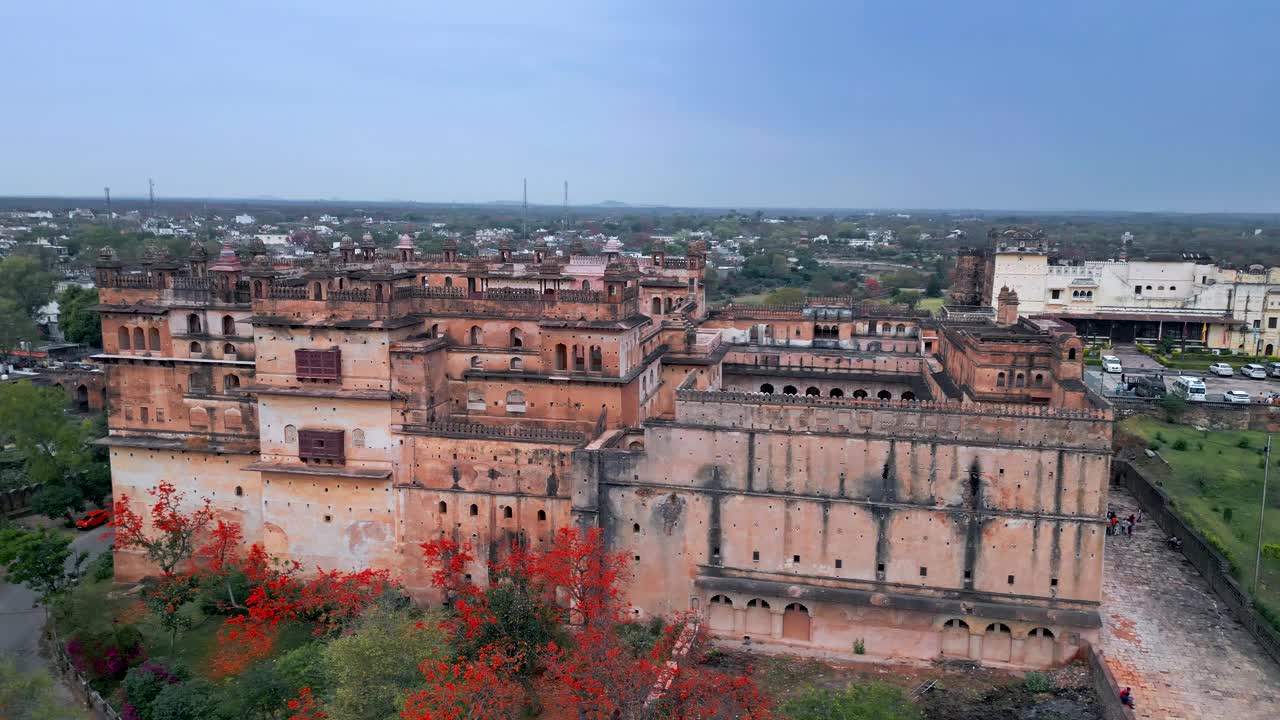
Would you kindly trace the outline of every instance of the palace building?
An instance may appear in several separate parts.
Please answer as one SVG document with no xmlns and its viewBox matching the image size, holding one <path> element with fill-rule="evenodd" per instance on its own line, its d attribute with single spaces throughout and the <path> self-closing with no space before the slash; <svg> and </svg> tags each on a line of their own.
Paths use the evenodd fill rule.
<svg viewBox="0 0 1280 720">
<path fill-rule="evenodd" d="M 272 259 L 262 244 L 209 257 L 200 243 L 181 261 L 154 252 L 130 269 L 105 250 L 96 265 L 102 315 L 114 493 L 136 496 L 165 479 L 242 525 L 247 539 L 308 568 L 389 567 L 424 602 L 435 601 L 418 544 L 445 535 L 470 543 L 483 558 L 515 540 L 541 544 L 565 526 L 598 527 L 635 561 L 628 597 L 638 617 L 698 608 L 719 637 L 849 654 L 858 640 L 872 656 L 980 659 L 1028 668 L 1065 663 L 1098 634 L 1112 411 L 1082 385 L 1082 342 L 1064 321 L 1018 317 L 1018 294 L 1005 287 L 996 308 L 950 308 L 939 319 L 901 307 L 822 297 L 797 306 L 705 306 L 705 247 L 695 241 L 685 257 L 626 258 L 615 240 L 599 255 L 554 255 L 541 245 L 518 255 L 506 239 L 495 256 L 465 257 L 453 245 L 424 256 L 405 235 L 390 254 L 345 238 L 336 252 L 321 246 L 305 261 Z M 148 572 L 144 557 L 118 550 L 116 577 L 132 580 Z"/>
</svg>

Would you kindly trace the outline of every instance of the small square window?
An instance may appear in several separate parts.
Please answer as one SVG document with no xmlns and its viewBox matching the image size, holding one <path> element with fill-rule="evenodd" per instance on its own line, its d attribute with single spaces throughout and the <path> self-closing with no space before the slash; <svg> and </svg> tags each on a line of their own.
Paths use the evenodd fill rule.
<svg viewBox="0 0 1280 720">
<path fill-rule="evenodd" d="M 634 558 L 635 562 L 639 562 L 641 558 L 640 557 L 639 555 L 635 555 Z"/>
<path fill-rule="evenodd" d="M 1015 583 L 1015 576 L 1013 575 L 1008 575 L 1007 578 L 1007 584 L 1012 585 Z"/>
<path fill-rule="evenodd" d="M 1052 587 L 1057 587 L 1058 585 L 1058 578 L 1051 578 L 1050 585 Z"/>
<path fill-rule="evenodd" d="M 835 562 L 835 568 L 837 569 L 841 569 L 842 567 L 842 559 L 836 559 Z"/>
<path fill-rule="evenodd" d="M 919 570 L 919 575 L 922 577 L 927 577 L 928 571 L 927 567 L 923 566 L 921 566 Z"/>
<path fill-rule="evenodd" d="M 720 548 L 719 546 L 715 546 L 712 550 L 712 554 L 715 558 L 720 556 Z"/>
<path fill-rule="evenodd" d="M 754 561 L 758 562 L 760 559 L 760 555 L 759 551 L 753 551 L 752 556 L 753 561 Z"/>
<path fill-rule="evenodd" d="M 324 522 L 328 523 L 332 521 L 332 516 L 327 514 L 323 516 Z"/>
<path fill-rule="evenodd" d="M 964 578 L 967 582 L 967 580 L 971 580 L 971 571 L 969 570 L 965 570 L 964 573 Z"/>
<path fill-rule="evenodd" d="M 885 571 L 885 565 L 882 563 L 878 563 L 877 566 L 877 572 L 880 573 L 884 573 Z"/>
<path fill-rule="evenodd" d="M 793 555 L 793 563 L 799 563 L 800 561 L 800 556 L 798 555 Z"/>
</svg>

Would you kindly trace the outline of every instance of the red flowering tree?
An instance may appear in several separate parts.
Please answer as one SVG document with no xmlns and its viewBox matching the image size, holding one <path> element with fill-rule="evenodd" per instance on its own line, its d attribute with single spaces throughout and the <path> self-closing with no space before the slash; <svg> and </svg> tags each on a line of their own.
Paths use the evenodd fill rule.
<svg viewBox="0 0 1280 720">
<path fill-rule="evenodd" d="M 197 549 L 195 553 L 197 564 L 210 578 L 224 583 L 228 598 L 230 608 L 240 609 L 232 585 L 233 576 L 241 564 L 240 552 L 243 546 L 243 535 L 239 524 L 226 522 L 219 518 L 211 531 L 208 541 Z"/>
<path fill-rule="evenodd" d="M 427 687 L 410 696 L 401 715 L 405 720 L 511 720 L 521 716 L 525 703 L 525 691 L 515 678 L 522 659 L 495 650 L 483 652 L 476 660 L 453 663 L 430 661 L 423 662 L 420 667 Z"/>
<path fill-rule="evenodd" d="M 865 286 L 869 295 L 876 296 L 881 290 L 881 286 L 878 280 L 874 278 L 867 278 L 865 282 Z"/>
<path fill-rule="evenodd" d="M 163 480 L 158 486 L 147 491 L 154 501 L 146 515 L 139 514 L 128 495 L 123 493 L 115 502 L 112 524 L 115 528 L 114 549 L 140 549 L 160 570 L 163 576 L 173 575 L 178 566 L 192 557 L 197 539 L 214 520 L 214 514 L 207 497 L 192 511 L 183 511 L 185 493 L 179 492 L 173 484 Z"/>
<path fill-rule="evenodd" d="M 425 557 L 429 563 L 435 565 L 431 580 L 432 586 L 440 590 L 445 603 L 455 612 L 441 624 L 443 628 L 450 631 L 458 640 L 471 641 L 480 630 L 481 626 L 495 622 L 489 611 L 484 594 L 471 580 L 469 572 L 475 562 L 470 546 L 445 538 L 441 538 L 421 544 Z"/>
<path fill-rule="evenodd" d="M 562 528 L 555 534 L 551 548 L 541 553 L 533 553 L 528 556 L 531 574 L 540 579 L 547 587 L 560 589 L 569 600 L 570 614 L 568 620 L 589 628 L 598 622 L 613 624 L 619 621 L 618 612 L 622 604 L 622 586 L 630 577 L 627 553 L 610 551 L 601 530 L 593 527 L 584 533 L 575 528 Z"/>
<path fill-rule="evenodd" d="M 313 695 L 309 687 L 302 687 L 295 698 L 288 700 L 286 704 L 288 714 L 288 720 L 323 720 L 329 716 L 320 709 L 320 705 Z"/>
<path fill-rule="evenodd" d="M 143 600 L 147 608 L 158 620 L 160 625 L 169 632 L 170 637 L 169 652 L 173 652 L 178 633 L 190 627 L 194 622 L 189 615 L 182 612 L 182 607 L 196 598 L 197 580 L 195 576 L 190 574 L 165 574 L 143 591 Z"/>
</svg>

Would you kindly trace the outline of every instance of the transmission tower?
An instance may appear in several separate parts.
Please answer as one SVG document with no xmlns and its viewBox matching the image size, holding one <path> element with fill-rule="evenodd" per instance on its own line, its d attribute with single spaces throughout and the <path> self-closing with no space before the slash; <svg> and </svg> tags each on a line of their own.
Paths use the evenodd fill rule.
<svg viewBox="0 0 1280 720">
<path fill-rule="evenodd" d="M 523 178 L 522 221 L 522 238 L 527 240 L 528 236 L 527 226 L 528 214 L 527 189 L 527 178 Z"/>
<path fill-rule="evenodd" d="M 155 197 L 154 193 L 155 185 L 153 179 L 149 178 L 148 180 L 149 192 L 149 213 L 153 216 L 155 213 Z"/>
</svg>

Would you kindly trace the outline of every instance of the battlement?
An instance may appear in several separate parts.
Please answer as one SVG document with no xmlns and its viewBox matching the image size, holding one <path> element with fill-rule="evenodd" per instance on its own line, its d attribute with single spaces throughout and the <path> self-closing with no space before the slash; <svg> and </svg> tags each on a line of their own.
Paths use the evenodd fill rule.
<svg viewBox="0 0 1280 720">
<path fill-rule="evenodd" d="M 406 434 L 417 434 L 459 438 L 494 439 L 580 445 L 585 444 L 590 438 L 584 433 L 567 430 L 510 426 L 494 426 L 475 423 L 467 423 L 440 421 L 421 422 L 393 425 L 393 429 Z"/>
</svg>

